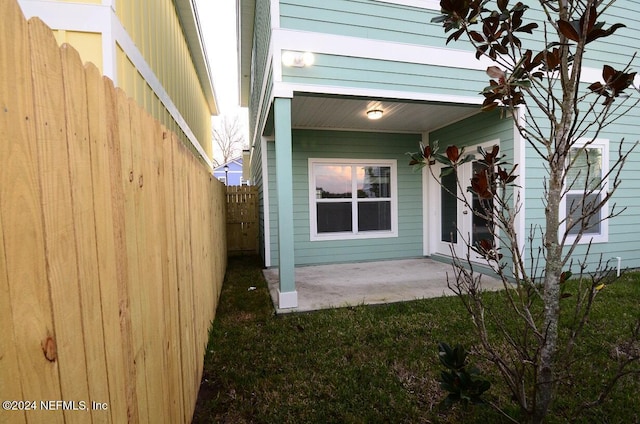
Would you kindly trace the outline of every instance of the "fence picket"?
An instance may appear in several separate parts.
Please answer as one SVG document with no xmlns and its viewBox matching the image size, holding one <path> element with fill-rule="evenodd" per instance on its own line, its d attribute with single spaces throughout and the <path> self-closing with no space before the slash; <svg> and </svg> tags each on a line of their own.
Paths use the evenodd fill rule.
<svg viewBox="0 0 640 424">
<path fill-rule="evenodd" d="M 258 194 L 257 187 L 253 186 L 227 186 L 226 190 L 227 202 L 227 247 L 230 254 L 246 253 L 257 252 L 258 236 Z"/>
<path fill-rule="evenodd" d="M 177 136 L 163 128 L 92 65 L 83 66 L 72 46 L 58 47 L 49 28 L 36 18 L 26 21 L 15 0 L 0 0 L 0 76 L 0 266 L 0 325 L 4 331 L 0 349 L 0 398 L 84 403 L 90 411 L 62 409 L 28 411 L 0 411 L 0 422 L 59 423 L 190 422 L 198 393 L 209 326 L 214 316 L 226 265 L 225 189 L 179 140 Z M 106 405 L 106 410 L 93 409 L 91 401 Z"/>
</svg>

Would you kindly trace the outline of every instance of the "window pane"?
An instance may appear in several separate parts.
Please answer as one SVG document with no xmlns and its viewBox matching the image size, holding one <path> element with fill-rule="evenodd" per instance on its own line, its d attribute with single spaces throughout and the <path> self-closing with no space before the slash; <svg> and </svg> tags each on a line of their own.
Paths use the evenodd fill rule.
<svg viewBox="0 0 640 424">
<path fill-rule="evenodd" d="M 583 214 L 583 210 L 586 212 L 592 211 L 596 204 L 599 203 L 600 199 L 598 194 L 592 194 L 585 197 L 584 204 L 584 210 L 582 203 L 583 194 L 568 194 L 566 199 L 567 219 L 568 217 L 567 228 L 575 222 L 577 222 Z M 601 234 L 601 209 L 591 216 L 587 222 L 587 226 L 583 233 L 584 234 Z M 580 232 L 581 224 L 579 223 L 574 227 L 569 229 L 569 234 L 574 235 L 578 234 Z"/>
<path fill-rule="evenodd" d="M 387 201 L 380 202 L 358 202 L 358 231 L 372 231 L 391 230 L 391 202 Z"/>
<path fill-rule="evenodd" d="M 472 241 L 473 245 L 477 245 L 482 240 L 486 240 L 490 241 L 490 245 L 493 245 L 493 237 L 491 233 L 492 229 L 492 222 L 484 217 L 491 214 L 493 207 L 493 199 L 480 199 L 478 195 L 473 194 L 472 199 L 473 216 L 472 217 Z M 472 165 L 472 171 L 474 176 L 478 174 L 486 168 L 486 165 L 475 160 Z M 480 174 L 483 175 L 486 177 L 486 174 Z"/>
<path fill-rule="evenodd" d="M 390 181 L 391 167 L 369 166 L 365 166 L 356 168 L 357 180 L 358 198 L 391 198 Z"/>
<path fill-rule="evenodd" d="M 441 178 L 441 241 L 451 243 L 457 243 L 457 231 L 456 227 L 457 217 L 457 200 L 456 196 L 457 192 L 456 176 L 453 172 Z"/>
<path fill-rule="evenodd" d="M 352 231 L 352 206 L 351 202 L 332 203 L 317 203 L 317 232 L 319 233 Z"/>
<path fill-rule="evenodd" d="M 350 198 L 352 195 L 352 166 L 330 165 L 315 165 L 315 176 L 316 198 Z"/>
<path fill-rule="evenodd" d="M 567 171 L 566 183 L 570 190 L 585 190 L 583 189 L 591 190 L 597 188 L 602 177 L 602 152 L 600 148 L 591 148 L 581 149 L 575 148 L 570 151 L 569 160 L 572 164 L 571 168 Z"/>
</svg>

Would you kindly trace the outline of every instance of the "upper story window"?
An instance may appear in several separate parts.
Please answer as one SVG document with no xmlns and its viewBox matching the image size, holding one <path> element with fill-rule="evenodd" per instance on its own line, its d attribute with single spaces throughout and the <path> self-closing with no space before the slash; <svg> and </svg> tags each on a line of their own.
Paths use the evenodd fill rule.
<svg viewBox="0 0 640 424">
<path fill-rule="evenodd" d="M 567 173 L 565 183 L 567 190 L 561 206 L 561 215 L 566 218 L 565 228 L 568 232 L 568 242 L 573 242 L 583 227 L 580 243 L 596 242 L 606 242 L 608 238 L 608 223 L 604 219 L 608 214 L 607 203 L 600 205 L 607 191 L 608 183 L 605 177 L 608 172 L 608 151 L 609 145 L 608 140 L 599 139 L 587 145 L 578 143 L 571 149 L 568 160 L 572 164 Z M 583 221 L 581 216 L 597 209 L 589 218 Z"/>
<path fill-rule="evenodd" d="M 310 217 L 311 240 L 332 240 L 362 238 L 393 237 L 397 236 L 397 180 L 396 161 L 323 159 L 309 159 Z"/>
</svg>

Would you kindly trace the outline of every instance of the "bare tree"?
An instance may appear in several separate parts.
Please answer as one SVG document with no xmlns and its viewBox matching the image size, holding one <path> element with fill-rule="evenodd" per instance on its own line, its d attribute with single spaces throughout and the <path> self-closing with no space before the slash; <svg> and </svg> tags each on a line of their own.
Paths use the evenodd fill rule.
<svg viewBox="0 0 640 424">
<path fill-rule="evenodd" d="M 606 169 L 596 141 L 605 128 L 623 117 L 639 101 L 631 101 L 625 93 L 633 84 L 635 73 L 628 70 L 635 56 L 631 55 L 624 69 L 618 70 L 607 64 L 603 65 L 602 81 L 585 83 L 581 79 L 583 62 L 590 43 L 609 36 L 624 26 L 618 23 L 608 27 L 601 20 L 614 2 L 598 0 L 539 0 L 536 7 L 543 12 L 541 21 L 526 23 L 523 18 L 529 7 L 521 3 L 509 7 L 508 0 L 495 1 L 496 10 L 489 10 L 490 0 L 441 0 L 441 14 L 434 22 L 442 23 L 446 33 L 452 31 L 447 42 L 466 37 L 476 50 L 476 58 L 487 57 L 496 65 L 488 67 L 489 84 L 482 92 L 485 98 L 483 109 L 487 111 L 498 109 L 511 115 L 518 132 L 537 154 L 547 172 L 544 182 L 545 225 L 531 227 L 524 246 L 517 234 L 516 218 L 522 206 L 517 180 L 517 166 L 507 164 L 497 145 L 489 151 L 479 149 L 481 167 L 469 182 L 458 181 L 456 196 L 477 216 L 488 222 L 489 237 L 476 241 L 468 234 L 458 234 L 467 244 L 467 257 L 459 258 L 453 249 L 455 277 L 448 284 L 459 296 L 468 310 L 478 334 L 481 353 L 496 366 L 528 421 L 538 423 L 543 421 L 548 412 L 558 386 L 569 377 L 575 346 L 585 327 L 595 298 L 603 287 L 615 280 L 616 272 L 602 256 L 590 267 L 591 241 L 580 251 L 578 244 L 589 235 L 590 230 L 623 212 L 613 202 L 613 196 L 621 182 L 621 170 L 638 141 L 627 147 L 621 140 Z M 435 142 L 412 155 L 411 165 L 428 166 L 435 180 L 451 173 L 457 174 L 460 165 L 477 159 L 457 146 L 443 148 Z M 493 315 L 483 298 L 479 274 L 475 272 L 472 256 L 482 258 L 504 282 L 503 300 L 511 307 L 518 322 L 516 326 L 506 325 L 503 319 Z M 625 345 L 629 347 L 615 374 L 586 407 L 602 401 L 621 377 L 640 370 L 628 368 L 640 359 L 639 320 Z M 572 275 L 579 280 L 567 325 L 560 324 L 560 312 L 569 293 L 563 293 L 564 284 Z M 521 37 L 524 33 L 537 35 L 538 52 L 523 48 Z M 499 337 L 487 330 L 488 323 L 498 328 Z M 468 188 L 479 208 L 463 194 Z M 435 175 L 437 163 L 445 165 L 440 174 Z M 567 332 L 567 337 L 559 337 L 561 330 Z"/>
<path fill-rule="evenodd" d="M 224 115 L 215 122 L 212 130 L 212 134 L 216 150 L 219 155 L 220 161 L 214 159 L 216 166 L 221 165 L 240 155 L 245 143 L 244 131 L 238 115 Z"/>
</svg>

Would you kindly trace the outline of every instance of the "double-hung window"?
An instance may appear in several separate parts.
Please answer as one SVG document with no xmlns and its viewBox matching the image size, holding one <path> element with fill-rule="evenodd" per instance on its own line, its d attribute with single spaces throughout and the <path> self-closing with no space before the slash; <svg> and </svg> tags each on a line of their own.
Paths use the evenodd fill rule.
<svg viewBox="0 0 640 424">
<path fill-rule="evenodd" d="M 565 181 L 566 192 L 562 206 L 561 215 L 566 218 L 565 227 L 568 233 L 568 241 L 573 242 L 582 229 L 581 242 L 606 242 L 608 238 L 608 227 L 606 217 L 608 213 L 607 204 L 601 204 L 607 190 L 608 183 L 605 177 L 608 172 L 608 140 L 598 139 L 588 144 L 578 143 L 569 152 L 568 163 L 570 164 Z M 589 215 L 588 219 L 582 219 L 585 215 Z"/>
<path fill-rule="evenodd" d="M 397 173 L 395 160 L 356 160 L 334 159 L 309 159 L 310 220 L 311 240 L 329 240 L 362 238 L 397 237 Z"/>
</svg>

